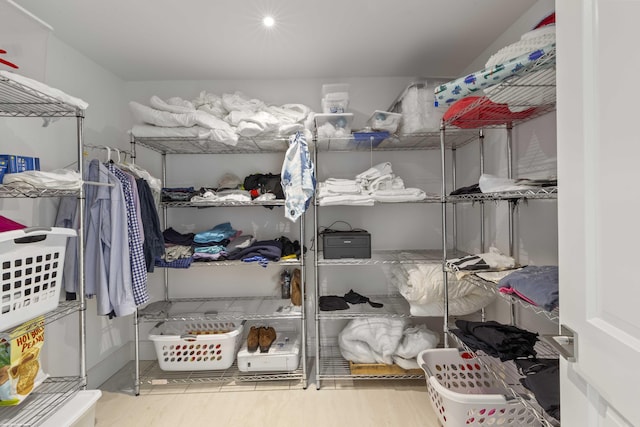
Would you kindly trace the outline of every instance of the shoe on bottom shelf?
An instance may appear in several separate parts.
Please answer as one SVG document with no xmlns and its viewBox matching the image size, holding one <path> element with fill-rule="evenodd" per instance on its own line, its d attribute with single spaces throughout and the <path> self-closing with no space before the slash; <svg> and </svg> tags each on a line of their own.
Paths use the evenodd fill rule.
<svg viewBox="0 0 640 427">
<path fill-rule="evenodd" d="M 247 350 L 250 352 L 255 352 L 257 349 L 259 345 L 259 340 L 260 332 L 262 328 L 258 327 L 252 326 L 249 331 L 249 332 L 247 336 Z"/>
<path fill-rule="evenodd" d="M 272 344 L 276 338 L 276 330 L 272 327 L 261 327 L 259 334 L 259 341 L 260 353 L 264 353 L 268 352 Z"/>
</svg>

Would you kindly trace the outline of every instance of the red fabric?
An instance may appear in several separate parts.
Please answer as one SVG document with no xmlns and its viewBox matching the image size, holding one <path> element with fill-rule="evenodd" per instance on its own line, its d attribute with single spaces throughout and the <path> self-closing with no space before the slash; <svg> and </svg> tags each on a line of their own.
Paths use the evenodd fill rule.
<svg viewBox="0 0 640 427">
<path fill-rule="evenodd" d="M 486 97 L 468 96 L 453 103 L 445 113 L 443 119 L 450 124 L 460 128 L 479 128 L 488 126 L 504 124 L 514 120 L 524 119 L 531 115 L 536 109 L 532 108 L 519 112 L 511 112 L 506 104 L 496 104 Z"/>
<path fill-rule="evenodd" d="M 26 226 L 16 222 L 10 219 L 0 215 L 0 232 L 10 231 L 15 230 L 26 228 Z"/>
<path fill-rule="evenodd" d="M 553 12 L 553 13 L 542 19 L 534 28 L 534 29 L 538 29 L 538 28 L 553 24 L 555 24 L 555 12 Z"/>
</svg>

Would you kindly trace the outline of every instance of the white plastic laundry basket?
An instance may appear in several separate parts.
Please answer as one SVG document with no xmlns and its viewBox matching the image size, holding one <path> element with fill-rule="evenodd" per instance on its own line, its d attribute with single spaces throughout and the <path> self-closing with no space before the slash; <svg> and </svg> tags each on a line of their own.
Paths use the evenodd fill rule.
<svg viewBox="0 0 640 427">
<path fill-rule="evenodd" d="M 433 407 L 442 425 L 454 427 L 469 426 L 503 426 L 516 427 L 541 425 L 537 418 L 517 400 L 507 400 L 504 395 L 505 389 L 496 381 L 494 376 L 479 363 L 472 354 L 465 352 L 461 353 L 454 347 L 444 349 L 433 349 L 422 351 L 417 358 L 418 363 L 425 372 L 428 394 Z"/>
<path fill-rule="evenodd" d="M 6 330 L 57 308 L 59 301 L 62 284 L 62 276 L 67 238 L 76 236 L 76 230 L 61 228 L 47 228 L 35 227 L 0 233 L 0 290 L 1 294 L 0 315 L 0 330 Z"/>
<path fill-rule="evenodd" d="M 149 339 L 154 343 L 160 368 L 167 371 L 216 370 L 228 369 L 234 362 L 239 345 L 243 327 L 242 323 L 225 321 L 204 321 L 177 321 L 161 322 L 150 331 Z"/>
</svg>

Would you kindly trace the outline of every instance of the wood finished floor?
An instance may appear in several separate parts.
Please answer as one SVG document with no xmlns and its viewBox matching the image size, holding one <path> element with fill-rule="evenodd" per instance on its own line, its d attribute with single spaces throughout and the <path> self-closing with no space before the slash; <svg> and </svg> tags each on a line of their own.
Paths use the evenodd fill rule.
<svg viewBox="0 0 640 427">
<path fill-rule="evenodd" d="M 313 382 L 304 391 L 298 382 L 261 382 L 237 386 L 213 384 L 198 384 L 171 386 L 150 386 L 142 388 L 139 396 L 134 396 L 132 390 L 132 365 L 129 364 L 100 387 L 103 393 L 96 407 L 96 427 L 137 427 L 253 426 L 285 427 L 294 426 L 345 426 L 354 427 L 367 426 L 438 427 L 439 423 L 428 399 L 424 380 L 413 380 L 401 381 L 393 380 L 323 381 L 321 390 L 317 390 Z"/>
</svg>

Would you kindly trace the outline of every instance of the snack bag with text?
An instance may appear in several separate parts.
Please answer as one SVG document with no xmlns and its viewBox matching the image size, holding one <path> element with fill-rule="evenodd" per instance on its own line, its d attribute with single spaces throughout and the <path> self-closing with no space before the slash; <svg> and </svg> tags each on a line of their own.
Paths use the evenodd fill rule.
<svg viewBox="0 0 640 427">
<path fill-rule="evenodd" d="M 10 406 L 17 405 L 22 401 L 39 385 L 47 378 L 40 366 L 40 352 L 44 343 L 44 319 L 39 317 L 16 328 L 10 333 L 0 334 L 0 406 Z"/>
</svg>

